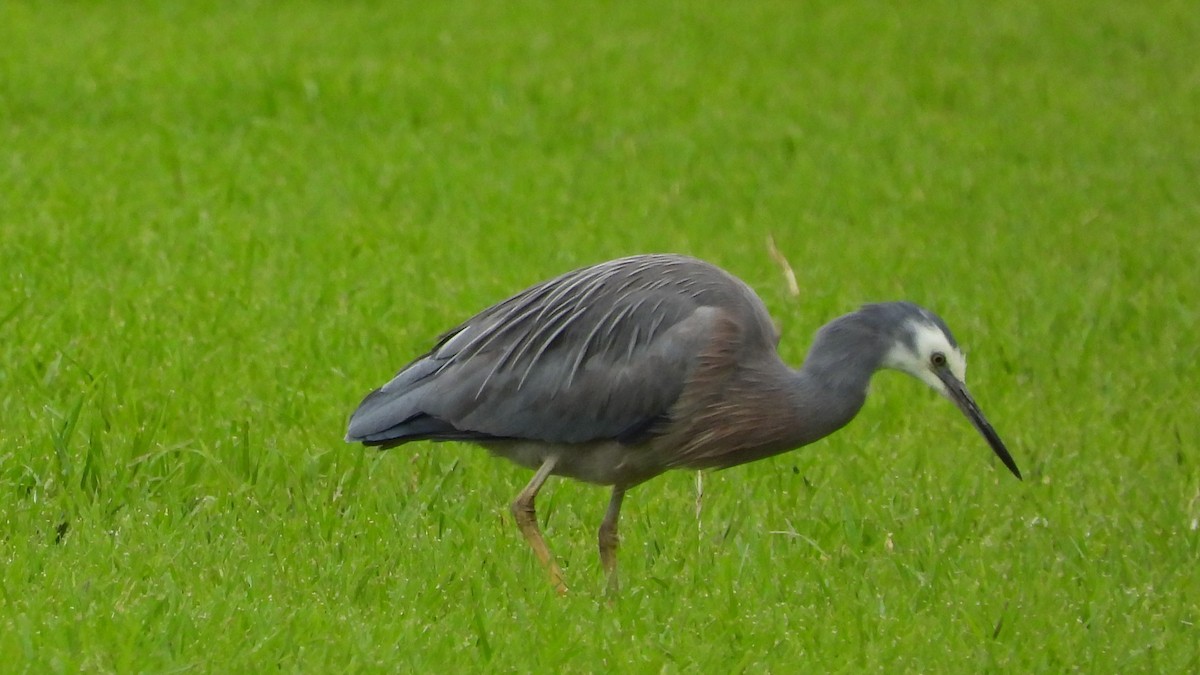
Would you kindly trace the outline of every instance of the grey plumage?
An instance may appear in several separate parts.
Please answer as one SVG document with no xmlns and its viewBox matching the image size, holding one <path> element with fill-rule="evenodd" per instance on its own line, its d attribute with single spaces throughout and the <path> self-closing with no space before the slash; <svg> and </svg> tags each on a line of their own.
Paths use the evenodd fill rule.
<svg viewBox="0 0 1200 675">
<path fill-rule="evenodd" d="M 432 350 L 401 370 L 394 379 L 366 398 L 351 420 L 347 439 L 386 447 L 417 439 L 490 441 L 518 439 L 570 444 L 618 438 L 628 443 L 642 439 L 680 397 L 686 379 L 716 324 L 723 320 L 738 323 L 745 351 L 772 351 L 778 337 L 763 304 L 745 284 L 720 269 L 697 260 L 677 256 L 656 255 L 625 258 L 571 272 L 531 288 L 484 311 L 444 334 Z"/>
<path fill-rule="evenodd" d="M 907 371 L 954 400 L 978 427 L 1007 466 L 1019 477 L 1015 464 L 962 385 L 965 361 L 946 324 L 932 312 L 906 301 L 868 305 L 821 328 L 800 370 L 788 368 L 776 353 L 779 336 L 762 301 L 746 284 L 719 268 L 694 258 L 643 254 L 576 270 L 532 287 L 480 313 L 444 334 L 430 351 L 403 368 L 392 380 L 366 397 L 351 418 L 346 440 L 387 448 L 418 439 L 472 441 L 539 473 L 513 507 L 523 531 L 562 589 L 561 578 L 532 519 L 534 494 L 548 475 L 562 475 L 615 487 L 600 552 L 615 585 L 615 520 L 625 490 L 671 468 L 727 467 L 776 454 L 816 441 L 848 423 L 862 407 L 871 375 L 883 366 Z"/>
</svg>

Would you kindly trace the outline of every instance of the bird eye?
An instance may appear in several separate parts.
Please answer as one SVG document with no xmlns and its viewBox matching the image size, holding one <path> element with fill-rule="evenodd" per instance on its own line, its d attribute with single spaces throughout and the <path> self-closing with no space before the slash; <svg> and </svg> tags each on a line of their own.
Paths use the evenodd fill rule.
<svg viewBox="0 0 1200 675">
<path fill-rule="evenodd" d="M 941 352 L 935 352 L 931 354 L 930 361 L 933 367 L 940 368 L 946 366 L 947 362 L 947 358 L 945 354 Z"/>
</svg>

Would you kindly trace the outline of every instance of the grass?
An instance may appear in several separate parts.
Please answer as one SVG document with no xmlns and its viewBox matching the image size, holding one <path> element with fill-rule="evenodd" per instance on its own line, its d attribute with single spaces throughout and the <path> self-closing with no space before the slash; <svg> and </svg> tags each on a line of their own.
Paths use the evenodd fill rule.
<svg viewBox="0 0 1200 675">
<path fill-rule="evenodd" d="M 1198 329 L 1200 18 L 1188 2 L 988 3 L 426 3 L 4 3 L 0 17 L 0 429 L 0 660 L 20 671 L 629 671 L 1194 672 L 1200 669 L 1200 494 Z M 535 281 L 577 266 L 637 251 L 694 253 L 736 272 L 759 290 L 784 329 L 784 357 L 797 363 L 819 324 L 870 299 L 909 298 L 937 309 L 970 349 L 972 387 L 1027 475 L 1013 481 L 953 409 L 901 375 L 879 375 L 869 405 L 849 428 L 803 451 L 704 477 L 701 510 L 692 474 L 668 474 L 630 493 L 623 520 L 623 597 L 608 605 L 593 541 L 607 492 L 555 480 L 538 505 L 574 592 L 555 598 L 506 511 L 529 474 L 467 446 L 419 444 L 376 455 L 341 443 L 345 419 L 360 397 L 464 316 Z M 770 233 L 796 267 L 803 297 L 791 299 L 764 243 Z"/>
</svg>

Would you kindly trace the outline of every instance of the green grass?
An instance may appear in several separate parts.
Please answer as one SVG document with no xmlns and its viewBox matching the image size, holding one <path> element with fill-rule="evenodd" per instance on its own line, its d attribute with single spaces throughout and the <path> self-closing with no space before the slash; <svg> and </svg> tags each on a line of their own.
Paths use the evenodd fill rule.
<svg viewBox="0 0 1200 675">
<path fill-rule="evenodd" d="M 1200 15 L 1189 2 L 541 3 L 4 3 L 0 8 L 0 426 L 0 661 L 11 671 L 578 671 L 1195 672 L 1200 669 L 1200 365 L 1197 291 L 1200 287 Z M 689 252 L 723 265 L 757 287 L 784 329 L 784 357 L 799 363 L 817 326 L 867 300 L 909 298 L 940 311 L 970 350 L 972 387 L 1027 475 L 1015 482 L 952 407 L 901 375 L 881 374 L 861 418 L 833 437 L 795 453 L 704 477 L 700 517 L 693 474 L 671 473 L 631 492 L 623 517 L 623 597 L 608 605 L 593 538 L 608 495 L 598 488 L 554 480 L 538 505 L 574 592 L 556 598 L 506 512 L 529 473 L 467 446 L 416 444 L 378 455 L 341 443 L 345 420 L 359 398 L 464 316 L 529 284 L 576 266 L 647 250 Z M 769 233 L 796 266 L 803 295 L 792 299 L 764 244 Z"/>
</svg>

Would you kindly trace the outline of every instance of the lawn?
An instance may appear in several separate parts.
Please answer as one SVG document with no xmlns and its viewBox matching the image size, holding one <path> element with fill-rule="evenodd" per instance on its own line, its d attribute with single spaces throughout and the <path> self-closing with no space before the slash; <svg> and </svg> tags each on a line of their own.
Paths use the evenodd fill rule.
<svg viewBox="0 0 1200 675">
<path fill-rule="evenodd" d="M 1200 16 L 1191 2 L 675 2 L 654 3 L 454 2 L 418 3 L 4 3 L 0 8 L 0 664 L 14 672 L 618 671 L 623 672 L 1200 672 Z M 381 454 L 342 443 L 346 419 L 361 397 L 469 314 L 552 274 L 625 254 L 655 251 L 690 253 L 726 267 L 758 289 L 783 330 L 782 355 L 798 365 L 819 325 L 870 300 L 913 299 L 940 312 L 970 353 L 970 385 L 1026 475 L 1015 481 L 956 410 L 907 376 L 880 373 L 866 408 L 846 430 L 796 452 L 721 472 L 667 474 L 629 492 L 622 519 L 622 596 L 609 603 L 594 543 L 608 491 L 553 479 L 538 502 L 544 529 L 573 590 L 556 597 L 507 512 L 530 473 L 468 445 L 416 443 Z M 792 296 L 766 244 L 769 235 L 794 266 L 801 294 Z"/>
</svg>

